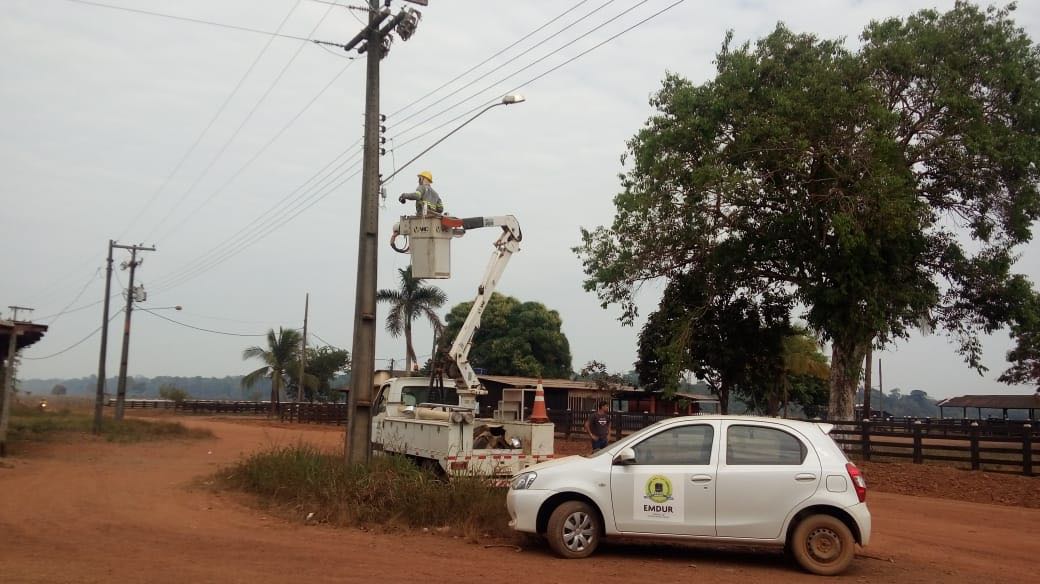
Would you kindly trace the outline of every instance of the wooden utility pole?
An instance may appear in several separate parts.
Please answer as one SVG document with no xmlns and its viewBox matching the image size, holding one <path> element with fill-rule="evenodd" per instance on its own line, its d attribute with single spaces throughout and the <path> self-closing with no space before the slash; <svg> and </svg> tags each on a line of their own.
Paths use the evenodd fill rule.
<svg viewBox="0 0 1040 584">
<path fill-rule="evenodd" d="M 867 348 L 865 357 L 864 382 L 864 395 L 862 419 L 870 419 L 872 410 L 871 407 L 872 368 L 872 342 Z"/>
<path fill-rule="evenodd" d="M 114 248 L 127 249 L 131 251 L 131 260 L 127 265 L 130 271 L 125 312 L 122 350 L 117 390 L 117 400 L 114 418 L 118 421 L 122 420 L 124 416 L 124 404 L 125 400 L 131 319 L 134 299 L 134 283 L 135 271 L 140 262 L 136 257 L 137 251 L 155 251 L 155 248 L 135 245 L 128 246 L 113 244 Z"/>
<path fill-rule="evenodd" d="M 301 340 L 301 349 L 299 373 L 298 396 L 300 402 L 304 394 L 304 382 L 306 362 L 307 337 L 308 331 L 309 294 L 309 293 L 307 293 L 305 299 L 305 312 L 303 328 L 303 332 Z M 310 402 L 314 401 L 313 394 Z"/>
<path fill-rule="evenodd" d="M 12 324 L 4 369 L 2 404 L 0 407 L 0 457 L 6 457 L 6 439 L 10 413 L 13 399 L 13 390 L 12 386 L 14 367 L 14 359 L 17 349 L 17 338 L 20 332 L 17 322 L 12 319 Z"/>
<path fill-rule="evenodd" d="M 95 435 L 100 434 L 102 426 L 103 406 L 105 387 L 108 331 L 110 302 L 110 293 L 112 273 L 114 240 L 109 240 L 108 247 L 105 289 L 104 293 L 102 323 L 95 406 L 94 412 L 93 431 Z"/>
</svg>

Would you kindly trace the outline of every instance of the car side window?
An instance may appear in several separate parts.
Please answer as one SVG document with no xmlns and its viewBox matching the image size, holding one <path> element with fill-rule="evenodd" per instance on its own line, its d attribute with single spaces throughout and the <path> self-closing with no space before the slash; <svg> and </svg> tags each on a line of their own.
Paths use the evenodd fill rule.
<svg viewBox="0 0 1040 584">
<path fill-rule="evenodd" d="M 710 424 L 692 424 L 669 429 L 654 435 L 634 446 L 635 458 L 634 465 L 706 465 L 710 463 L 714 429 Z"/>
<path fill-rule="evenodd" d="M 732 425 L 727 429 L 726 465 L 801 465 L 807 454 L 807 449 L 800 439 L 787 432 L 773 428 L 745 425 Z"/>
</svg>

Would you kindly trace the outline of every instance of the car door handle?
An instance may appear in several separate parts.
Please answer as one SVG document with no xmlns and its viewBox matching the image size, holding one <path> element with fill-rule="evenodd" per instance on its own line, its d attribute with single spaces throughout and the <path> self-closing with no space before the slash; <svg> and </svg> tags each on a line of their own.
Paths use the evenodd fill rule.
<svg viewBox="0 0 1040 584">
<path fill-rule="evenodd" d="M 800 473 L 795 476 L 795 480 L 801 482 L 815 481 L 817 477 L 811 473 Z"/>
<path fill-rule="evenodd" d="M 698 474 L 691 477 L 691 481 L 695 483 L 707 483 L 712 481 L 712 477 L 709 475 Z"/>
</svg>

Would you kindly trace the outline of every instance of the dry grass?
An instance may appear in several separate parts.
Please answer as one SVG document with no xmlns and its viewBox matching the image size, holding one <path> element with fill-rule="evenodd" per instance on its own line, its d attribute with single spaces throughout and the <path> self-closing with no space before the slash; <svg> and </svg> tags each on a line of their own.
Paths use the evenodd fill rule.
<svg viewBox="0 0 1040 584">
<path fill-rule="evenodd" d="M 85 412 L 81 409 L 73 409 L 69 407 L 59 409 L 49 398 L 46 412 L 35 405 L 13 403 L 8 438 L 13 445 L 21 441 L 33 441 L 46 440 L 57 435 L 67 433 L 91 433 L 93 426 L 93 405 Z M 103 420 L 101 435 L 109 442 L 130 443 L 159 440 L 189 438 L 193 439 L 214 437 L 209 429 L 193 429 L 176 422 L 150 421 L 127 418 L 119 422 L 107 418 Z"/>
<path fill-rule="evenodd" d="M 448 481 L 417 467 L 408 459 L 395 456 L 376 457 L 368 466 L 347 465 L 342 457 L 305 444 L 299 444 L 257 453 L 220 473 L 217 480 L 227 487 L 258 495 L 262 504 L 289 509 L 298 517 L 313 513 L 310 520 L 345 526 L 424 527 L 462 533 L 472 538 L 510 533 L 505 510 L 505 489 L 493 487 L 478 478 L 458 478 Z"/>
</svg>

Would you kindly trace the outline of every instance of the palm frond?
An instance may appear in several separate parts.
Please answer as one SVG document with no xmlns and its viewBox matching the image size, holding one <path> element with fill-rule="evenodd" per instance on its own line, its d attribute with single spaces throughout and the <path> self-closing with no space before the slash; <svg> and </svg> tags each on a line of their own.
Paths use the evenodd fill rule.
<svg viewBox="0 0 1040 584">
<path fill-rule="evenodd" d="M 241 379 L 241 387 L 248 389 L 252 388 L 259 380 L 267 377 L 271 368 L 264 366 L 248 374 Z"/>
</svg>

